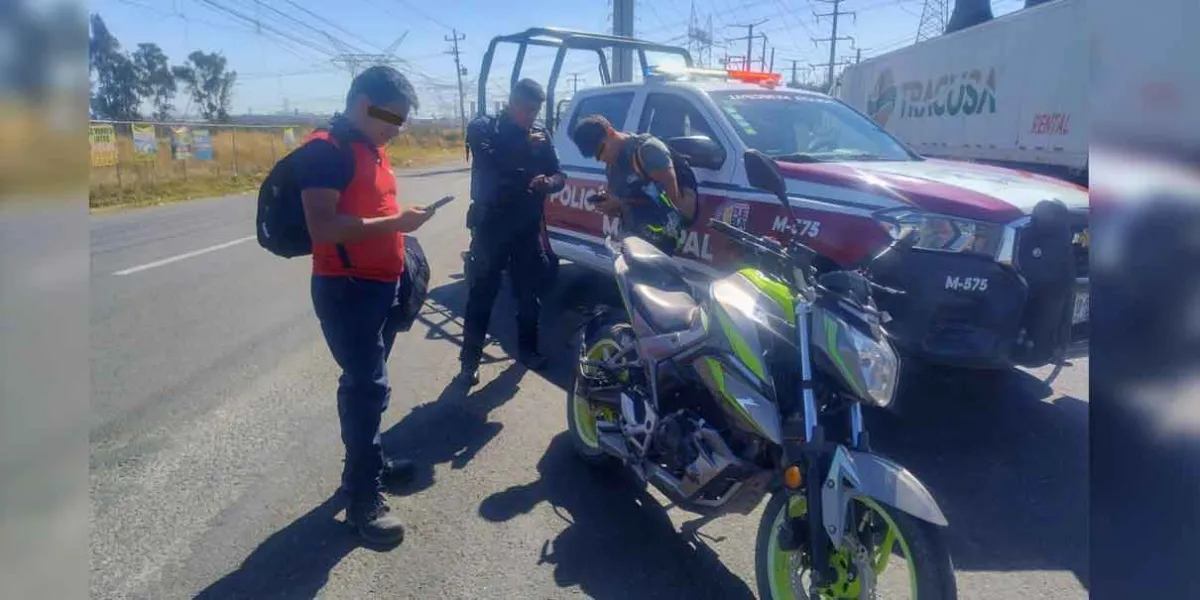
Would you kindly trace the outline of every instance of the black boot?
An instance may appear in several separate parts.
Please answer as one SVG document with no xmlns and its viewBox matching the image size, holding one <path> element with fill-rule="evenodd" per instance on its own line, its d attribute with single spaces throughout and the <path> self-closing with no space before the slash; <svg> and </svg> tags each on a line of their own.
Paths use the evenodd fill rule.
<svg viewBox="0 0 1200 600">
<path fill-rule="evenodd" d="M 383 464 L 380 477 L 382 483 L 386 486 L 401 486 L 411 482 L 414 478 L 416 469 L 412 461 L 405 459 L 399 459 L 385 458 Z"/>
<path fill-rule="evenodd" d="M 459 373 L 456 378 L 457 382 L 468 387 L 478 385 L 480 381 L 477 364 L 470 362 L 463 362 Z"/>
<path fill-rule="evenodd" d="M 385 545 L 400 544 L 404 539 L 404 528 L 399 518 L 391 513 L 391 509 L 384 499 L 381 493 L 377 492 L 367 497 L 352 500 L 346 512 L 346 523 L 354 528 L 363 539 L 372 544 Z"/>
<path fill-rule="evenodd" d="M 535 349 L 533 350 L 524 350 L 519 353 L 519 361 L 527 368 L 535 371 L 539 371 L 545 368 L 548 362 L 547 358 Z"/>
</svg>

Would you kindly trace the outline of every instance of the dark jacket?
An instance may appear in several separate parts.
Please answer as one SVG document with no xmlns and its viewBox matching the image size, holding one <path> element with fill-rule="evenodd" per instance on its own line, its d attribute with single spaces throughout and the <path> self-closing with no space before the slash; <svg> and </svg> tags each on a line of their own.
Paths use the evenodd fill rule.
<svg viewBox="0 0 1200 600">
<path fill-rule="evenodd" d="M 474 120 L 467 128 L 467 143 L 472 156 L 470 226 L 493 226 L 500 223 L 513 229 L 540 226 L 544 214 L 545 194 L 533 191 L 528 187 L 536 175 L 552 176 L 561 172 L 559 162 L 548 131 L 536 123 L 528 132 L 504 116 L 491 116 L 483 115 Z M 533 133 L 539 133 L 546 139 L 536 144 L 531 142 Z"/>
</svg>

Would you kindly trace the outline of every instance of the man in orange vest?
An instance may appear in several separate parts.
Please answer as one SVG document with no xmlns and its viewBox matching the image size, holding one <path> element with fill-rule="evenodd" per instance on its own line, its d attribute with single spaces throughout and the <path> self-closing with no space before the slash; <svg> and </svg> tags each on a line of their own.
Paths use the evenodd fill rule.
<svg viewBox="0 0 1200 600">
<path fill-rule="evenodd" d="M 376 543 L 400 543 L 405 530 L 382 496 L 382 483 L 411 478 L 414 468 L 409 461 L 384 459 L 380 442 L 380 423 L 391 394 L 386 365 L 397 330 L 398 284 L 404 268 L 404 233 L 415 231 L 432 216 L 432 211 L 398 205 L 397 184 L 384 146 L 399 133 L 410 111 L 419 106 L 415 90 L 403 75 L 388 66 L 373 66 L 355 77 L 348 94 L 345 113 L 334 118 L 328 131 L 318 131 L 296 152 L 296 173 L 313 250 L 313 272 L 311 290 L 315 311 L 329 348 L 342 371 L 337 391 L 338 411 L 345 456 L 341 490 L 348 500 L 346 519 L 364 539 Z"/>
</svg>

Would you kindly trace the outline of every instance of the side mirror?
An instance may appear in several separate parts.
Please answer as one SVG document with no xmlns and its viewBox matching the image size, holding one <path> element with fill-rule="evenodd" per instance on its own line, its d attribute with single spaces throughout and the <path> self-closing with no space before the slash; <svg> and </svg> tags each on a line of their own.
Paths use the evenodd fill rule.
<svg viewBox="0 0 1200 600">
<path fill-rule="evenodd" d="M 786 183 L 774 160 L 758 150 L 750 149 L 745 152 L 744 160 L 748 181 L 751 186 L 772 193 L 784 206 L 790 215 L 791 206 L 787 199 Z"/>
<path fill-rule="evenodd" d="M 693 167 L 711 170 L 716 170 L 722 167 L 726 159 L 726 152 L 722 146 L 707 136 L 699 135 L 671 138 L 665 142 L 673 150 L 687 157 L 689 162 Z"/>
</svg>

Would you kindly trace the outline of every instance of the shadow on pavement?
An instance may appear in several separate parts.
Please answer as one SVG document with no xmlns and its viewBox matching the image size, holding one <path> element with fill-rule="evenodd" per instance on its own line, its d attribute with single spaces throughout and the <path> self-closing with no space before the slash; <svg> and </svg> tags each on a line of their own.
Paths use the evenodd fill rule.
<svg viewBox="0 0 1200 600">
<path fill-rule="evenodd" d="M 366 546 L 337 516 L 345 503 L 335 495 L 270 537 L 256 548 L 237 570 L 227 575 L 196 596 L 204 600 L 223 600 L 231 598 L 314 598 L 326 584 L 331 570 L 349 553 L 360 546 L 379 551 L 390 548 Z M 414 460 L 418 468 L 414 480 L 402 488 L 390 491 L 400 494 L 413 494 L 434 484 L 433 465 L 449 462 L 454 469 L 462 468 L 501 431 L 502 424 L 487 420 L 488 413 L 515 396 L 525 369 L 514 364 L 485 386 L 468 395 L 464 389 L 451 383 L 435 401 L 419 406 L 381 436 L 386 453 Z"/>
<path fill-rule="evenodd" d="M 197 600 L 225 600 L 237 598 L 314 598 L 327 583 L 331 570 L 349 553 L 360 546 L 359 540 L 343 522 L 335 519 L 335 515 L 342 509 L 342 503 L 337 496 L 332 496 L 323 503 L 267 539 L 250 554 L 238 569 L 214 583 L 196 596 Z"/>
<path fill-rule="evenodd" d="M 950 522 L 949 537 L 956 569 L 971 571 L 1063 570 L 1072 572 L 1086 588 L 1089 584 L 1088 501 L 1088 403 L 1067 395 L 1051 399 L 1052 392 L 1037 379 L 1019 370 L 1002 373 L 972 377 L 929 377 L 913 390 L 913 399 L 901 416 L 868 410 L 867 423 L 875 449 L 913 471 L 931 490 Z"/>
<path fill-rule="evenodd" d="M 590 310 L 599 303 L 619 306 L 620 300 L 613 284 L 565 263 L 559 271 L 559 282 L 543 296 L 540 323 L 540 343 L 542 352 L 549 360 L 548 368 L 538 374 L 563 389 L 568 385 L 575 354 L 573 334 Z M 468 289 L 465 279 L 453 277 L 454 281 L 430 290 L 426 304 L 417 319 L 429 328 L 427 338 L 445 340 L 461 348 L 463 325 Z M 482 364 L 495 363 L 517 355 L 516 324 L 515 320 L 516 306 L 506 279 L 495 301 Z M 496 349 L 503 355 L 497 356 Z"/>
<path fill-rule="evenodd" d="M 526 513 L 545 502 L 569 525 L 553 540 L 544 543 L 538 564 L 553 564 L 556 584 L 561 587 L 579 586 L 585 596 L 602 599 L 652 598 L 754 598 L 748 585 L 724 566 L 717 555 L 698 538 L 677 532 L 663 507 L 622 471 L 608 472 L 590 469 L 575 457 L 567 433 L 557 435 L 537 465 L 539 480 L 509 488 L 484 499 L 478 512 L 490 522 L 504 522 Z"/>
<path fill-rule="evenodd" d="M 408 495 L 427 489 L 434 484 L 434 466 L 448 462 L 453 470 L 462 469 L 503 429 L 502 423 L 488 420 L 489 413 L 514 397 L 519 390 L 519 383 L 527 370 L 514 361 L 497 377 L 482 387 L 468 394 L 467 389 L 452 381 L 434 401 L 416 406 L 410 413 L 382 434 L 382 444 L 388 456 L 411 459 L 417 467 L 414 479 L 406 485 L 389 491 L 397 494 Z"/>
</svg>

